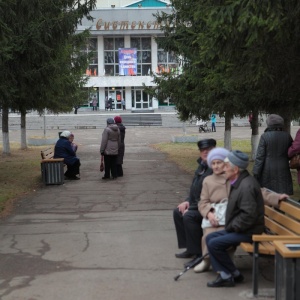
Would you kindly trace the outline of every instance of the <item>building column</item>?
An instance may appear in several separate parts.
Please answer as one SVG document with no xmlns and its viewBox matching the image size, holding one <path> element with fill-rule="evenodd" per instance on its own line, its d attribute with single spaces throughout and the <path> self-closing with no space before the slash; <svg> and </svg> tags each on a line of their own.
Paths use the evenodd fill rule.
<svg viewBox="0 0 300 300">
<path fill-rule="evenodd" d="M 155 72 L 156 72 L 157 67 L 158 65 L 157 58 L 158 46 L 155 40 L 155 36 L 152 36 L 151 41 L 151 61 L 152 59 L 151 66 L 153 74 Z"/>
<path fill-rule="evenodd" d="M 98 36 L 98 76 L 104 76 L 104 40 L 103 36 Z"/>
</svg>

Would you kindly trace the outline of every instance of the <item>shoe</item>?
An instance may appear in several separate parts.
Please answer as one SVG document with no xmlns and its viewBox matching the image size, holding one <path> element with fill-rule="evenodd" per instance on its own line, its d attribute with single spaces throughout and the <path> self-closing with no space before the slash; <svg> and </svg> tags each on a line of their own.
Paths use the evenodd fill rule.
<svg viewBox="0 0 300 300">
<path fill-rule="evenodd" d="M 194 255 L 188 252 L 189 251 L 184 251 L 184 252 L 176 254 L 175 255 L 176 258 L 190 258 L 194 256 Z"/>
<path fill-rule="evenodd" d="M 194 267 L 194 272 L 197 273 L 201 273 L 209 270 L 210 266 L 210 260 L 208 259 L 203 259 L 202 262 Z"/>
<path fill-rule="evenodd" d="M 213 281 L 207 283 L 207 287 L 234 287 L 235 285 L 235 283 L 233 277 L 231 277 L 227 279 L 223 279 L 219 274 L 217 278 Z"/>
<path fill-rule="evenodd" d="M 184 267 L 187 268 L 187 267 L 192 268 L 199 264 L 199 262 L 200 264 L 202 260 L 202 256 L 198 254 L 198 255 L 195 256 L 195 258 L 188 262 L 184 264 Z"/>
<path fill-rule="evenodd" d="M 102 177 L 103 181 L 104 180 L 110 179 L 110 177 Z"/>
<path fill-rule="evenodd" d="M 242 274 L 238 274 L 240 275 L 233 277 L 235 283 L 242 283 L 244 280 L 244 276 Z"/>
</svg>

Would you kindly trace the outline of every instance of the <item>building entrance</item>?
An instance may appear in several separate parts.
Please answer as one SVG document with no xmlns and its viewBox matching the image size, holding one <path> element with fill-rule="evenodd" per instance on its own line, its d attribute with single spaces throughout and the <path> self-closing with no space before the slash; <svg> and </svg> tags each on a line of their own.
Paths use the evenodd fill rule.
<svg viewBox="0 0 300 300">
<path fill-rule="evenodd" d="M 132 108 L 135 109 L 148 109 L 152 108 L 152 99 L 147 93 L 146 94 L 142 88 L 134 88 L 133 86 L 132 91 Z"/>
</svg>

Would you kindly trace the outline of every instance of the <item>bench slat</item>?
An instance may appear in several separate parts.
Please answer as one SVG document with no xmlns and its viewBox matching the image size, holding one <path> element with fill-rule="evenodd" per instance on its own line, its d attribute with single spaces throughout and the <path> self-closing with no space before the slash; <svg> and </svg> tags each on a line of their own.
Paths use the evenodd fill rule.
<svg viewBox="0 0 300 300">
<path fill-rule="evenodd" d="M 282 225 L 281 228 L 286 228 L 286 229 L 295 233 L 298 235 L 300 235 L 300 229 L 299 222 L 293 219 L 289 216 L 284 214 L 277 211 L 273 208 L 266 206 L 265 207 L 265 215 L 269 217 L 269 219 L 270 219 L 277 222 L 280 225 Z M 283 233 L 277 233 L 280 234 L 285 234 Z"/>
</svg>

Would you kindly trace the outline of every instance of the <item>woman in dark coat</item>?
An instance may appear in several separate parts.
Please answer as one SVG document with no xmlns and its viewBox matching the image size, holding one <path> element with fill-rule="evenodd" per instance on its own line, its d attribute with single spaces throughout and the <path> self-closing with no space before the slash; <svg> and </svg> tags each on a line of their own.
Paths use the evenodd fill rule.
<svg viewBox="0 0 300 300">
<path fill-rule="evenodd" d="M 54 153 L 54 158 L 64 158 L 64 162 L 67 166 L 67 170 L 64 175 L 65 175 L 65 179 L 76 180 L 81 179 L 75 175 L 80 174 L 79 169 L 80 165 L 80 161 L 73 149 L 70 141 L 69 140 L 71 133 L 70 131 L 63 131 L 60 135 L 60 137 L 55 146 Z"/>
<path fill-rule="evenodd" d="M 261 136 L 257 151 L 253 170 L 253 174 L 259 182 L 261 186 L 278 193 L 285 193 L 291 195 L 293 194 L 293 187 L 292 178 L 289 166 L 288 150 L 294 140 L 288 132 L 283 131 L 284 121 L 282 117 L 272 113 L 267 119 L 267 127 L 265 131 Z"/>
<path fill-rule="evenodd" d="M 118 177 L 122 177 L 123 175 L 123 169 L 122 167 L 125 150 L 125 142 L 124 144 L 125 136 L 125 132 L 126 128 L 122 123 L 122 118 L 119 116 L 115 116 L 117 117 L 114 117 L 115 122 L 117 125 L 120 131 L 121 137 L 121 142 L 119 148 L 117 160 L 117 171 Z"/>
</svg>

